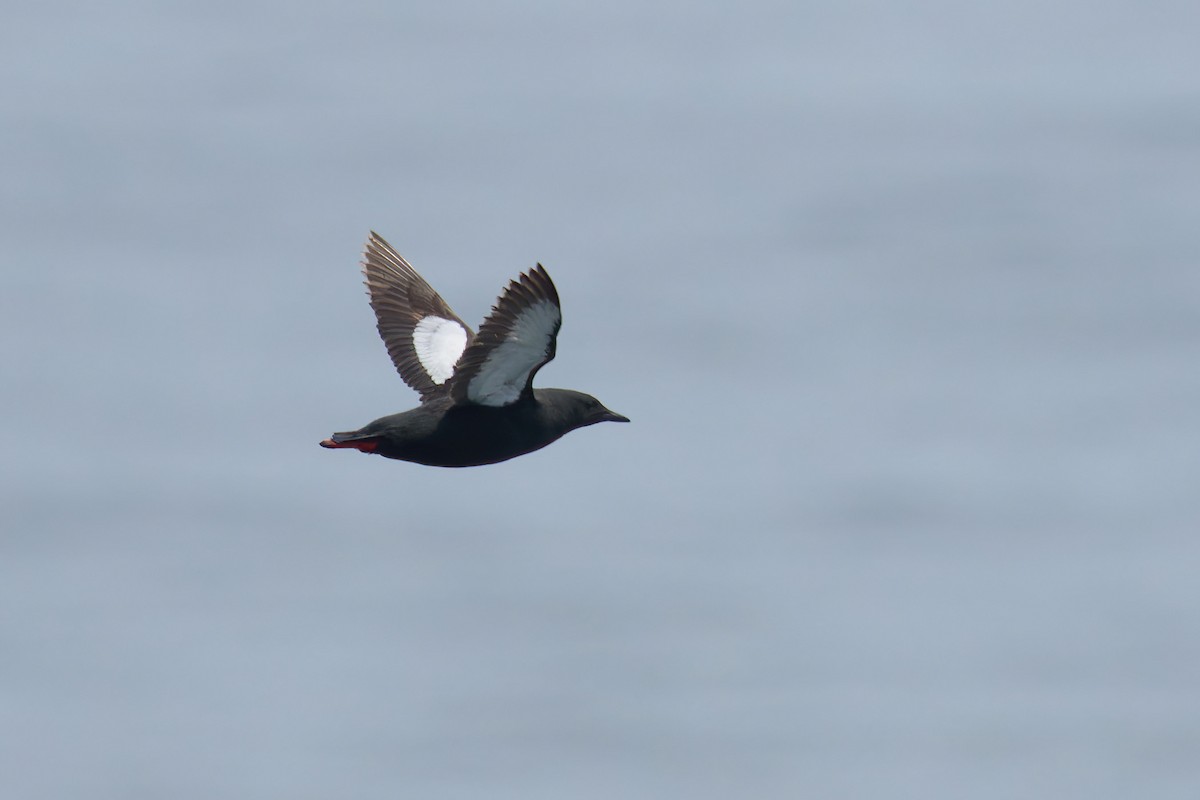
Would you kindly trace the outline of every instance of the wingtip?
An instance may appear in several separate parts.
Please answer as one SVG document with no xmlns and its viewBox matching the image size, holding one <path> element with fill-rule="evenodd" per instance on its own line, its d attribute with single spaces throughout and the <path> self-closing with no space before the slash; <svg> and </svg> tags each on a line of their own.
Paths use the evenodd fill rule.
<svg viewBox="0 0 1200 800">
<path fill-rule="evenodd" d="M 364 244 L 362 253 L 364 262 L 373 256 L 382 256 L 390 253 L 394 253 L 395 249 L 382 236 L 372 229 L 369 234 Z"/>
<path fill-rule="evenodd" d="M 401 269 L 412 271 L 412 267 L 404 259 L 387 241 L 374 230 L 370 230 L 368 238 L 364 244 L 359 262 L 361 271 L 365 279 L 364 284 L 370 289 L 372 282 L 372 273 L 389 269 L 389 265 L 399 265 Z"/>
<path fill-rule="evenodd" d="M 364 257 L 373 250 L 383 247 L 390 247 L 384 239 L 374 230 L 370 230 L 367 238 L 363 246 Z"/>
<path fill-rule="evenodd" d="M 554 282 L 547 270 L 541 263 L 537 262 L 535 267 L 527 273 L 522 273 L 521 284 L 527 284 L 538 293 L 550 300 L 556 305 L 561 307 L 561 302 Z"/>
</svg>

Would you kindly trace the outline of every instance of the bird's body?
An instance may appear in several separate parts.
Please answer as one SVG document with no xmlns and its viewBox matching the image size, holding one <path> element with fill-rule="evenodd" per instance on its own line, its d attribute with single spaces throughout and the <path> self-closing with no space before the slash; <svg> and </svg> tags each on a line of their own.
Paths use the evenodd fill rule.
<svg viewBox="0 0 1200 800">
<path fill-rule="evenodd" d="M 354 432 L 334 434 L 327 446 L 351 447 L 391 458 L 430 466 L 453 467 L 476 466 L 495 463 L 540 449 L 577 427 L 611 419 L 601 413 L 586 422 L 587 405 L 574 403 L 569 390 L 535 389 L 533 398 L 520 400 L 511 405 L 498 408 L 472 404 L 456 406 L 446 399 L 436 400 L 407 411 L 383 417 Z"/>
<path fill-rule="evenodd" d="M 624 417 L 608 410 L 593 397 L 568 389 L 532 389 L 533 374 L 554 356 L 561 314 L 557 292 L 541 265 L 511 283 L 475 336 L 418 274 L 381 238 L 372 232 L 362 262 L 379 331 L 400 374 L 408 384 L 422 394 L 420 407 L 380 418 L 355 431 L 336 433 L 320 443 L 327 448 L 348 448 L 429 466 L 462 467 L 496 463 L 543 448 L 573 429 L 605 421 L 629 421 Z"/>
</svg>

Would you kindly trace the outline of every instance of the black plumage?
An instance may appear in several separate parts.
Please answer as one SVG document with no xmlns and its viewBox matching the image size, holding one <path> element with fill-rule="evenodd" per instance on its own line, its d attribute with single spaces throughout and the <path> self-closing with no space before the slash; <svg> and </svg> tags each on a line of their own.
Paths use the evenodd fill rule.
<svg viewBox="0 0 1200 800">
<path fill-rule="evenodd" d="M 540 264 L 508 285 L 476 335 L 389 244 L 372 231 L 364 251 L 363 271 L 381 336 L 400 375 L 422 397 L 419 408 L 380 418 L 357 430 L 335 434 L 320 443 L 327 448 L 347 448 L 426 465 L 452 467 L 475 466 L 503 461 L 544 447 L 574 429 L 606 421 L 628 422 L 627 418 L 608 409 L 592 396 L 572 390 L 532 388 L 533 378 L 539 369 L 554 357 L 561 320 L 561 303 L 551 278 Z"/>
</svg>

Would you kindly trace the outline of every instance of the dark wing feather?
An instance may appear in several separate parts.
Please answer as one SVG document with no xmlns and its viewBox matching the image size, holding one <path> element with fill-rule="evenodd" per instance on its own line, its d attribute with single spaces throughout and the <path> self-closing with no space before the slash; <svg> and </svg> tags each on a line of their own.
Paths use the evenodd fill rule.
<svg viewBox="0 0 1200 800">
<path fill-rule="evenodd" d="M 372 307 L 376 315 L 378 331 L 386 346 L 392 361 L 404 381 L 421 395 L 422 402 L 446 394 L 455 364 L 472 339 L 471 330 L 403 257 L 398 254 L 382 237 L 372 231 L 364 249 L 362 268 Z"/>
<path fill-rule="evenodd" d="M 537 371 L 554 357 L 557 334 L 561 326 L 561 307 L 556 289 L 545 269 L 539 264 L 534 269 L 511 282 L 499 299 L 472 342 L 463 353 L 451 383 L 450 394 L 456 403 L 495 406 L 509 405 L 532 391 L 532 381 Z"/>
</svg>

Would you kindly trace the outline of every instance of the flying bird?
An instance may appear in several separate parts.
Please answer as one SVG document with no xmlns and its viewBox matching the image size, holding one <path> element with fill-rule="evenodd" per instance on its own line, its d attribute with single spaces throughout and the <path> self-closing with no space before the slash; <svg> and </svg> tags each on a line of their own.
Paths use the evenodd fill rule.
<svg viewBox="0 0 1200 800">
<path fill-rule="evenodd" d="M 628 418 L 609 410 L 591 395 L 564 389 L 533 389 L 535 373 L 554 357 L 562 317 L 559 298 L 552 280 L 541 264 L 511 281 L 475 334 L 428 284 L 382 237 L 372 231 L 364 249 L 362 267 L 378 331 L 401 378 L 421 396 L 418 408 L 378 419 L 355 431 L 336 433 L 319 443 L 325 448 L 346 448 L 430 466 L 463 467 L 496 463 L 543 448 L 572 430 L 601 422 L 629 422 Z"/>
</svg>

